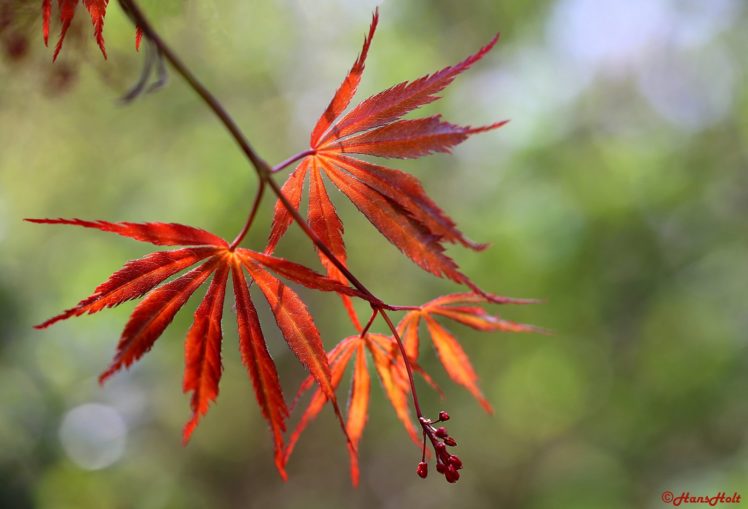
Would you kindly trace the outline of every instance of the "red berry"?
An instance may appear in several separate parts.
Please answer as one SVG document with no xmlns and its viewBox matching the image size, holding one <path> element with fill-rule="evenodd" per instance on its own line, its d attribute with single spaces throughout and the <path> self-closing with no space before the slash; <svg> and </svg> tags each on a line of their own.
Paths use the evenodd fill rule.
<svg viewBox="0 0 748 509">
<path fill-rule="evenodd" d="M 462 467 L 462 463 L 458 456 L 454 455 L 451 455 L 448 460 L 449 464 L 453 465 L 457 470 L 461 469 Z"/>
<path fill-rule="evenodd" d="M 446 470 L 446 466 L 443 463 L 439 462 L 436 465 L 436 469 L 438 472 L 443 474 Z"/>
<path fill-rule="evenodd" d="M 444 443 L 449 446 L 453 447 L 457 445 L 457 442 L 451 437 L 448 437 L 444 438 Z"/>
<path fill-rule="evenodd" d="M 446 447 L 444 443 L 440 442 L 439 442 L 435 444 L 435 449 L 438 455 L 446 451 Z"/>
<path fill-rule="evenodd" d="M 420 462 L 418 465 L 417 470 L 417 474 L 422 478 L 426 478 L 428 474 L 428 464 L 425 462 Z"/>
<path fill-rule="evenodd" d="M 445 427 L 440 427 L 436 430 L 435 435 L 440 438 L 444 438 L 448 436 L 448 435 L 447 431 Z"/>
<path fill-rule="evenodd" d="M 445 473 L 446 480 L 451 483 L 453 483 L 460 479 L 460 475 L 458 471 L 457 473 L 457 471 L 453 465 L 449 465 L 446 470 Z"/>
<path fill-rule="evenodd" d="M 450 418 L 449 414 L 445 411 L 440 411 L 438 415 L 440 421 L 448 421 Z"/>
</svg>

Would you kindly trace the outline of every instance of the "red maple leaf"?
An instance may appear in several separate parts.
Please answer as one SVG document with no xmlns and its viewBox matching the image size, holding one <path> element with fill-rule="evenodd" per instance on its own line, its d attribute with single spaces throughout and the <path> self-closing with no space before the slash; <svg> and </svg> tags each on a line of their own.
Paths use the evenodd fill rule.
<svg viewBox="0 0 748 509">
<path fill-rule="evenodd" d="M 473 293 L 459 293 L 439 297 L 406 314 L 397 327 L 398 333 L 402 339 L 412 368 L 440 393 L 439 388 L 417 362 L 419 350 L 419 321 L 424 321 L 440 360 L 448 374 L 455 382 L 466 387 L 478 400 L 487 412 L 493 411 L 477 385 L 477 376 L 466 354 L 454 336 L 436 321 L 435 316 L 445 317 L 480 331 L 527 332 L 544 332 L 539 328 L 502 319 L 490 314 L 476 303 L 494 302 L 521 304 L 532 303 L 536 301 L 495 296 L 490 299 Z M 368 351 L 384 390 L 398 417 L 415 443 L 421 445 L 409 408 L 408 396 L 411 389 L 406 368 L 397 343 L 393 337 L 380 334 L 367 333 L 362 336 L 352 336 L 344 339 L 327 353 L 331 371 L 332 387 L 337 391 L 347 366 L 352 360 L 354 365 L 349 394 L 346 427 L 351 443 L 349 447 L 352 480 L 354 485 L 358 484 L 359 472 L 357 449 L 367 418 L 370 384 L 366 356 Z M 283 460 L 288 460 L 303 430 L 319 413 L 327 400 L 326 395 L 317 388 L 289 440 Z M 313 386 L 314 380 L 310 376 L 301 384 L 296 400 Z M 444 455 L 436 461 L 446 464 L 448 456 Z"/>
<path fill-rule="evenodd" d="M 106 60 L 107 54 L 104 41 L 103 33 L 104 21 L 109 0 L 82 0 L 84 5 L 89 12 L 94 29 L 94 36 L 101 51 Z M 61 27 L 60 35 L 53 56 L 53 60 L 56 60 L 62 48 L 65 37 L 75 16 L 75 12 L 80 0 L 59 0 L 57 2 Z M 48 45 L 50 28 L 50 24 L 52 16 L 52 0 L 42 0 L 43 37 L 46 46 Z M 136 49 L 139 49 L 143 34 L 141 27 L 136 29 Z"/>
<path fill-rule="evenodd" d="M 457 228 L 454 222 L 428 197 L 419 181 L 406 173 L 374 164 L 352 156 L 356 154 L 392 158 L 416 158 L 436 152 L 447 152 L 473 134 L 504 126 L 505 121 L 479 127 L 463 127 L 443 121 L 439 115 L 417 119 L 400 118 L 415 109 L 438 99 L 437 94 L 487 53 L 498 41 L 498 35 L 477 52 L 459 63 L 413 81 L 400 83 L 365 100 L 343 115 L 355 93 L 363 73 L 365 60 L 378 22 L 378 12 L 375 11 L 369 32 L 364 41 L 361 53 L 312 131 L 309 150 L 281 189 L 292 205 L 299 207 L 305 180 L 309 176 L 309 204 L 307 214 L 311 229 L 342 263 L 347 262 L 342 223 L 327 193 L 323 174 L 348 198 L 387 239 L 423 269 L 435 275 L 447 278 L 481 292 L 444 252 L 444 243 L 456 243 L 479 251 L 486 246 L 469 241 Z M 267 252 L 272 252 L 292 221 L 292 217 L 281 202 L 276 204 Z M 338 269 L 332 265 L 324 254 L 320 253 L 322 262 L 333 279 L 344 281 Z"/>
<path fill-rule="evenodd" d="M 74 219 L 28 219 L 34 223 L 75 225 L 114 233 L 137 240 L 163 246 L 186 246 L 175 250 L 154 252 L 142 258 L 130 261 L 75 306 L 37 326 L 41 329 L 73 316 L 91 313 L 145 296 L 134 310 L 121 335 L 113 362 L 99 377 L 102 383 L 122 368 L 130 366 L 152 347 L 190 296 L 212 276 L 207 292 L 197 310 L 185 344 L 186 363 L 183 390 L 192 393 L 191 406 L 193 414 L 184 429 L 183 437 L 186 444 L 198 421 L 218 394 L 218 386 L 222 371 L 221 354 L 223 306 L 229 272 L 233 282 L 241 356 L 253 384 L 259 406 L 272 431 L 275 447 L 276 466 L 284 479 L 283 438 L 288 411 L 281 390 L 275 365 L 267 350 L 257 313 L 250 297 L 247 276 L 257 285 L 270 306 L 278 327 L 291 350 L 306 368 L 325 396 L 331 400 L 342 426 L 344 426 L 335 398 L 333 379 L 318 330 L 304 303 L 295 292 L 270 273 L 310 288 L 353 296 L 363 296 L 358 291 L 293 262 L 242 248 L 231 249 L 226 241 L 204 230 L 179 224 L 151 223 L 115 223 Z M 200 265 L 169 282 L 165 280 L 196 264 Z"/>
<path fill-rule="evenodd" d="M 368 351 L 380 380 L 390 402 L 414 441 L 420 443 L 414 427 L 409 407 L 409 385 L 401 381 L 397 357 L 391 356 L 392 346 L 396 348 L 393 338 L 378 334 L 369 333 L 362 336 L 352 336 L 344 339 L 328 352 L 328 359 L 331 370 L 331 380 L 334 390 L 339 387 L 348 363 L 355 358 L 348 407 L 346 427 L 350 441 L 351 477 L 354 485 L 358 484 L 359 473 L 357 448 L 367 420 L 370 388 L 370 379 L 367 366 L 366 353 Z M 284 456 L 284 461 L 288 460 L 301 434 L 306 427 L 319 413 L 327 401 L 326 394 L 316 389 L 310 402 L 290 438 Z M 314 380 L 309 376 L 302 384 L 298 392 L 297 399 L 305 392 L 313 387 Z M 426 373 L 414 362 L 413 367 L 426 378 L 429 383 L 433 383 Z"/>
<path fill-rule="evenodd" d="M 477 385 L 478 378 L 467 355 L 457 340 L 450 332 L 437 322 L 436 317 L 447 318 L 477 330 L 487 332 L 495 331 L 506 332 L 546 332 L 542 329 L 531 325 L 509 321 L 488 313 L 485 309 L 475 304 L 489 302 L 495 303 L 516 304 L 536 303 L 535 300 L 517 299 L 495 296 L 491 299 L 472 293 L 457 293 L 438 297 L 421 306 L 420 309 L 408 312 L 398 325 L 398 332 L 403 339 L 405 349 L 412 362 L 419 358 L 420 334 L 420 325 L 423 321 L 440 360 L 446 372 L 454 382 L 467 388 L 487 412 L 492 412 L 492 408 Z M 390 356 L 399 357 L 399 352 L 393 349 Z M 398 370 L 401 378 L 405 375 L 402 368 Z"/>
<path fill-rule="evenodd" d="M 85 6 L 89 12 L 94 29 L 94 35 L 104 57 L 107 58 L 103 35 L 103 28 L 106 11 L 109 0 L 82 0 Z M 58 6 L 61 25 L 60 35 L 54 53 L 53 60 L 56 60 L 62 48 L 63 42 L 74 17 L 79 0 L 58 0 Z M 42 5 L 43 27 L 43 33 L 45 45 L 48 44 L 51 15 L 51 0 L 43 0 Z"/>
</svg>

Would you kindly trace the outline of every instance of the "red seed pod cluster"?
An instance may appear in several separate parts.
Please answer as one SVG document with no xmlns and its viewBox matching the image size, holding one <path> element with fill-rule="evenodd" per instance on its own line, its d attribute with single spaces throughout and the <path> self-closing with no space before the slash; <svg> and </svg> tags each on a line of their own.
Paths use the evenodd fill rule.
<svg viewBox="0 0 748 509">
<path fill-rule="evenodd" d="M 425 460 L 426 442 L 427 437 L 431 442 L 435 452 L 436 460 L 436 469 L 438 473 L 442 474 L 449 483 L 453 483 L 460 479 L 459 469 L 462 469 L 462 463 L 459 457 L 448 452 L 447 448 L 457 446 L 456 440 L 449 435 L 447 429 L 442 426 L 437 428 L 432 425 L 434 424 L 448 420 L 449 416 L 445 411 L 441 411 L 437 420 L 433 421 L 429 419 L 422 418 L 421 423 L 423 430 L 423 454 L 422 459 L 417 468 L 417 472 L 420 477 L 426 478 L 428 473 L 428 465 Z"/>
</svg>

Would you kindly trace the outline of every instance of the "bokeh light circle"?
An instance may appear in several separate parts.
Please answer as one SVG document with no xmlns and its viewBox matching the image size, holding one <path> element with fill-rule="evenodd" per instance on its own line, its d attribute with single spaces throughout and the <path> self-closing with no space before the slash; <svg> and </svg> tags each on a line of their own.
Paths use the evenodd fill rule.
<svg viewBox="0 0 748 509">
<path fill-rule="evenodd" d="M 85 404 L 74 408 L 67 413 L 63 419 L 59 431 L 59 437 L 63 448 L 70 459 L 79 467 L 88 470 L 97 470 L 105 468 L 113 464 L 121 458 L 125 450 L 127 427 L 123 418 L 115 409 L 109 406 L 100 404 Z"/>
</svg>

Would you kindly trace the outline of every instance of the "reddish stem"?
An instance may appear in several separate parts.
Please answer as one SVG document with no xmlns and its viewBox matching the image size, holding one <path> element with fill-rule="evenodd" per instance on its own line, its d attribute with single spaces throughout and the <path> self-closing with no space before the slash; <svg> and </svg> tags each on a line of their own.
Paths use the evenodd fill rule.
<svg viewBox="0 0 748 509">
<path fill-rule="evenodd" d="M 374 296 L 348 269 L 332 252 L 311 229 L 295 207 L 290 203 L 276 182 L 268 177 L 267 181 L 273 191 L 297 224 L 312 241 L 319 250 L 333 263 L 355 288 L 364 293 L 368 301 L 378 306 L 382 306 L 383 302 Z"/>
<path fill-rule="evenodd" d="M 229 246 L 229 251 L 233 251 L 242 241 L 248 232 L 256 216 L 263 196 L 266 185 L 265 181 L 260 181 L 259 187 L 255 195 L 254 201 L 247 219 L 243 228 Z"/>
<path fill-rule="evenodd" d="M 271 173 L 276 173 L 284 169 L 289 166 L 295 162 L 300 160 L 308 156 L 315 155 L 317 151 L 313 149 L 309 149 L 298 153 L 275 166 L 271 169 Z"/>
<path fill-rule="evenodd" d="M 234 120 L 225 110 L 220 103 L 190 71 L 181 60 L 161 38 L 146 18 L 135 0 L 119 0 L 120 4 L 133 21 L 136 26 L 142 30 L 144 34 L 156 47 L 177 72 L 208 106 L 225 126 L 239 146 L 242 151 L 255 168 L 262 180 L 264 173 L 269 173 L 271 169 L 267 163 L 256 153 Z"/>
<path fill-rule="evenodd" d="M 436 451 L 438 441 L 434 435 L 434 429 L 431 421 L 423 416 L 417 395 L 411 363 L 397 329 L 385 311 L 380 308 L 379 312 L 389 327 L 397 344 L 405 365 L 408 376 L 414 407 L 418 418 L 418 421 L 422 428 L 423 432 L 429 439 Z"/>
<path fill-rule="evenodd" d="M 372 314 L 365 326 L 362 330 L 360 334 L 360 338 L 364 338 L 366 334 L 372 325 L 379 311 L 376 307 L 372 307 Z"/>
<path fill-rule="evenodd" d="M 384 309 L 380 309 L 379 312 L 389 327 L 398 346 L 405 365 L 409 380 L 415 410 L 420 423 L 424 428 L 424 418 L 419 403 L 418 397 L 416 391 L 413 373 L 410 361 L 402 341 L 396 328 Z"/>
<path fill-rule="evenodd" d="M 383 306 L 384 309 L 392 311 L 419 311 L 423 308 L 420 306 L 397 306 L 385 304 Z"/>
</svg>

